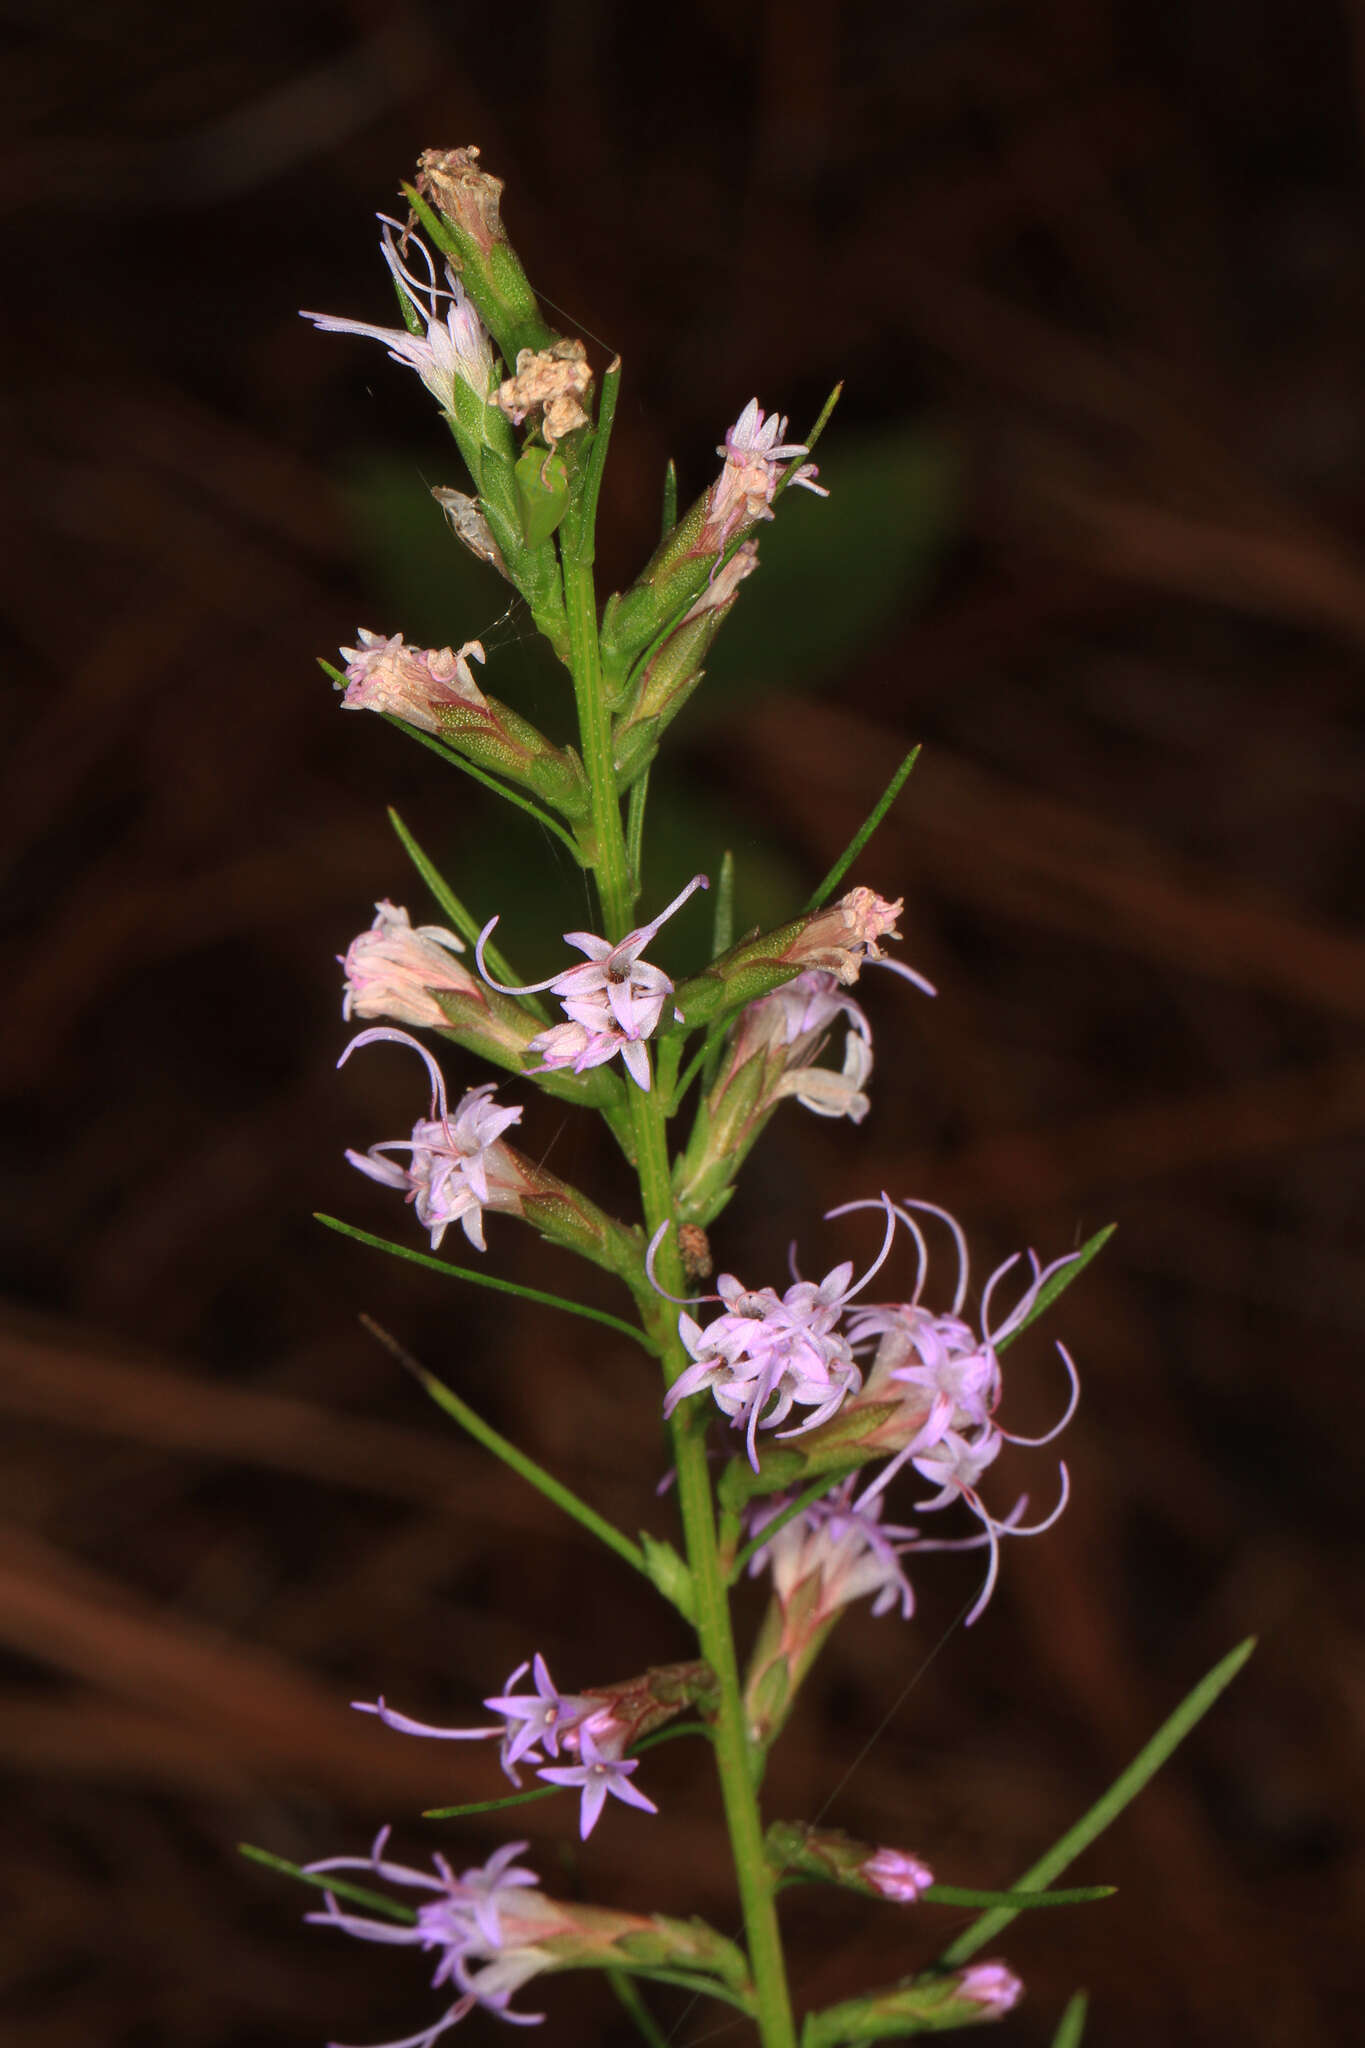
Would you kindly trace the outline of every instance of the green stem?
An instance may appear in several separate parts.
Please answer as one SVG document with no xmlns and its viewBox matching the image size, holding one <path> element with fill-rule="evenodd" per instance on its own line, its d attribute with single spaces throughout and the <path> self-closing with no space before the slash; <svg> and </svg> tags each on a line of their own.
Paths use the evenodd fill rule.
<svg viewBox="0 0 1365 2048">
<path fill-rule="evenodd" d="M 748 1735 L 705 1448 L 705 1416 L 680 1406 L 671 1421 L 680 1508 L 694 1589 L 695 1623 L 701 1653 L 717 1676 L 718 1704 L 713 1740 L 755 1988 L 755 2013 L 763 2048 L 797 2048 L 774 1892 L 756 1794 L 756 1769 Z M 566 521 L 561 556 L 581 750 L 591 790 L 594 861 L 607 936 L 615 942 L 628 930 L 633 901 L 602 675 L 592 568 L 593 535 L 582 523 Z M 663 1095 L 632 1087 L 630 1091 L 642 1204 L 648 1233 L 674 1219 Z M 661 1299 L 655 1321 L 664 1354 L 666 1383 L 676 1378 L 689 1362 Z M 664 1287 L 678 1295 L 684 1290 L 674 1229 L 661 1246 L 659 1262 Z"/>
<path fill-rule="evenodd" d="M 772 1879 L 765 1856 L 762 1821 L 756 1794 L 756 1767 L 749 1740 L 705 1447 L 705 1413 L 680 1405 L 671 1421 L 680 1510 L 693 1580 L 698 1646 L 717 1677 L 719 1704 L 713 1736 L 722 1796 L 740 1894 L 756 1998 L 756 2017 L 764 2048 L 794 2048 L 796 2038 Z M 662 1102 L 637 1090 L 633 1098 L 640 1182 L 649 1234 L 673 1212 Z M 658 1253 L 662 1282 L 672 1292 L 682 1292 L 682 1275 L 673 1232 Z M 658 1332 L 665 1341 L 664 1366 L 670 1384 L 689 1360 L 676 1336 L 667 1340 L 666 1325 Z"/>
</svg>

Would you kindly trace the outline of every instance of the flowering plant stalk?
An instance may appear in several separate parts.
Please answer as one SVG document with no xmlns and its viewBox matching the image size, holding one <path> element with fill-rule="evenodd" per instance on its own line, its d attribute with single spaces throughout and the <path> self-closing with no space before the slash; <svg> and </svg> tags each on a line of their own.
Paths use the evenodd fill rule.
<svg viewBox="0 0 1365 2048">
<path fill-rule="evenodd" d="M 389 327 L 309 313 L 318 328 L 378 339 L 436 398 L 473 486 L 436 492 L 459 540 L 517 592 L 570 678 L 575 742 L 554 740 L 485 688 L 496 668 L 479 642 L 432 650 L 363 628 L 331 672 L 346 708 L 379 713 L 548 829 L 592 879 L 600 927 L 563 935 L 574 956 L 541 981 L 522 981 L 499 948 L 500 916 L 474 919 L 398 820 L 399 836 L 448 922 L 424 924 L 386 898 L 345 955 L 344 1017 L 365 1022 L 340 1055 L 389 1044 L 419 1057 L 428 1098 L 408 1134 L 346 1154 L 361 1174 L 407 1198 L 430 1252 L 326 1219 L 353 1237 L 466 1279 L 511 1289 L 489 1272 L 436 1257 L 453 1225 L 487 1259 L 489 1217 L 516 1218 L 611 1274 L 623 1289 L 622 1316 L 524 1287 L 513 1291 L 598 1322 L 648 1355 L 639 1398 L 656 1401 L 670 1437 L 681 1545 L 629 1536 L 506 1440 L 435 1375 L 413 1368 L 445 1412 L 655 1585 L 693 1637 L 687 1657 L 641 1674 L 560 1685 L 535 1651 L 489 1694 L 474 1726 L 430 1726 L 380 1697 L 356 1705 L 403 1738 L 496 1744 L 502 1769 L 520 1797 L 576 1794 L 580 1835 L 658 1815 L 645 1758 L 652 1743 L 690 1729 L 708 1738 L 720 1787 L 742 1919 L 742 1943 L 700 1922 L 549 1897 L 513 1840 L 470 1869 L 391 1859 L 386 1828 L 366 1854 L 330 1856 L 293 1873 L 325 1893 L 315 1921 L 346 1936 L 424 1952 L 441 2000 L 420 2029 L 389 2048 L 427 2048 L 477 2006 L 519 2025 L 542 2017 L 513 2002 L 534 1976 L 604 1969 L 648 2040 L 661 2039 L 635 1979 L 702 1992 L 750 2017 L 765 2048 L 794 2048 L 799 2035 L 776 1901 L 789 1884 L 831 1883 L 903 1909 L 934 1903 L 983 1908 L 982 1919 L 919 1972 L 801 2018 L 803 2048 L 948 2030 L 1006 2014 L 1022 1990 L 1006 1962 L 971 1959 L 1020 1909 L 1100 1898 L 1103 1886 L 1058 1893 L 1051 1880 L 1135 1791 L 1228 1679 L 1245 1650 L 1221 1665 L 1069 1837 L 1005 1893 L 939 1883 L 917 1847 L 862 1842 L 816 1822 L 762 1817 L 763 1766 L 825 1641 L 853 1602 L 906 1622 L 915 1610 L 907 1563 L 939 1549 L 976 1548 L 984 1566 L 969 1625 L 987 1609 L 1006 1540 L 1050 1530 L 1068 1499 L 1065 1464 L 1045 1514 L 992 1500 L 989 1470 L 1005 1444 L 1045 1446 L 1066 1427 L 1079 1397 L 1077 1370 L 1059 1343 L 1058 1421 L 1037 1439 L 1004 1427 L 1001 1353 L 1075 1278 L 1109 1233 L 1047 1264 L 1015 1256 L 990 1275 L 972 1318 L 968 1246 L 957 1220 L 922 1197 L 869 1189 L 867 1258 L 780 1287 L 713 1272 L 709 1236 L 749 1152 L 784 1104 L 859 1123 L 869 1112 L 874 1030 L 856 988 L 870 965 L 931 996 L 926 980 L 893 954 L 902 902 L 842 882 L 910 769 L 908 756 L 866 826 L 806 906 L 779 929 L 733 937 L 729 862 L 714 891 L 714 958 L 682 982 L 655 962 L 669 921 L 712 884 L 696 873 L 661 908 L 643 862 L 649 767 L 671 723 L 700 683 L 708 650 L 759 564 L 761 535 L 791 485 L 826 496 L 811 456 L 834 399 L 802 442 L 751 399 L 716 447 L 721 469 L 686 513 L 667 492 L 664 536 L 629 588 L 598 604 L 594 528 L 622 366 L 591 367 L 584 345 L 548 324 L 501 224 L 501 186 L 471 148 L 424 153 L 403 220 L 380 218 L 400 324 Z M 516 1148 L 522 1106 L 485 1078 L 453 1096 L 431 1038 L 601 1117 L 638 1177 L 639 1214 L 619 1219 Z M 732 1623 L 731 1590 L 744 1574 L 768 1578 L 768 1611 L 743 1655 Z M 957 1534 L 926 1534 L 923 1518 L 966 1511 Z M 954 1280 L 945 1291 L 933 1239 L 953 1247 Z"/>
</svg>

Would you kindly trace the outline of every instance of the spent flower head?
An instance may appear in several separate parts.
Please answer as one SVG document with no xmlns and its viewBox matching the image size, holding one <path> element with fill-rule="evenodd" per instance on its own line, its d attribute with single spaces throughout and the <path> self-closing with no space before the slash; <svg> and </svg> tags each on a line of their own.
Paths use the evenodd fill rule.
<svg viewBox="0 0 1365 2048">
<path fill-rule="evenodd" d="M 447 1024 L 446 1014 L 431 992 L 478 994 L 478 983 L 454 956 L 465 951 L 464 942 L 449 929 L 433 925 L 413 926 L 407 910 L 384 899 L 375 905 L 376 915 L 371 928 L 353 939 L 341 961 L 346 974 L 342 1018 L 389 1018 L 405 1024 L 438 1028 Z"/>
<path fill-rule="evenodd" d="M 469 664 L 471 658 L 483 663 L 486 657 L 480 640 L 467 641 L 456 651 L 449 647 L 433 650 L 407 646 L 401 634 L 385 637 L 362 628 L 358 630 L 359 646 L 341 648 L 347 684 L 342 699 L 342 709 L 365 710 L 396 716 L 436 736 L 443 730 L 437 714 L 442 707 L 486 708 L 487 701 L 474 679 Z"/>
</svg>

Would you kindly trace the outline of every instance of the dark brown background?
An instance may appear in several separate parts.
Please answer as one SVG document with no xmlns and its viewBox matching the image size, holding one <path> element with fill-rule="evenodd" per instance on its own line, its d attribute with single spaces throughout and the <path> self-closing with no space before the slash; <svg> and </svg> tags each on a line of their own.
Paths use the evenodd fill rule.
<svg viewBox="0 0 1365 2048">
<path fill-rule="evenodd" d="M 537 970 L 582 906 L 541 845 L 376 722 L 340 717 L 313 664 L 357 626 L 488 641 L 499 691 L 554 717 L 522 622 L 453 556 L 424 487 L 458 477 L 425 394 L 369 344 L 315 336 L 297 306 L 389 318 L 370 222 L 424 145 L 480 142 L 536 283 L 627 364 L 603 555 L 615 577 L 639 561 L 668 452 L 700 489 L 721 430 L 751 394 L 807 421 L 837 375 L 849 389 L 822 453 L 834 496 L 788 504 L 794 569 L 774 547 L 661 784 L 655 901 L 683 868 L 676 826 L 691 806 L 707 859 L 732 843 L 752 915 L 799 901 L 914 738 L 926 754 L 862 877 L 906 896 L 907 954 L 942 985 L 936 1005 L 877 981 L 875 1114 L 859 1132 L 788 1112 L 716 1237 L 726 1264 L 774 1277 L 794 1232 L 817 1269 L 866 1242 L 818 1211 L 883 1184 L 952 1203 L 988 1265 L 1025 1242 L 1050 1257 L 1110 1218 L 1120 1235 L 1056 1318 L 1085 1372 L 1070 1512 L 1051 1538 L 1011 1548 L 995 1606 L 923 1669 L 973 1586 L 973 1560 L 925 1560 L 916 1622 L 847 1620 L 772 1772 L 772 1804 L 916 1847 L 950 1880 L 1004 1882 L 1089 1802 L 1202 1670 L 1251 1630 L 1262 1649 L 1216 1717 L 1078 1873 L 1122 1885 L 1111 1904 L 1017 1924 L 1002 1945 L 1031 1989 L 1006 2037 L 1039 2045 L 1078 1982 L 1106 2044 L 1327 2041 L 1353 2032 L 1346 1931 L 1360 1900 L 1359 1270 L 1365 949 L 1360 940 L 1365 31 L 1351 0 L 848 5 L 802 0 L 649 12 L 596 0 L 521 9 L 248 1 L 212 27 L 195 10 L 15 6 L 5 178 L 13 318 L 4 386 L 7 944 L 1 1751 L 12 1766 L 0 1978 L 25 2048 L 289 2048 L 406 2034 L 437 2009 L 418 1963 L 301 1928 L 299 1894 L 236 1859 L 241 1836 L 299 1858 L 360 1845 L 388 1818 L 414 1855 L 437 1841 L 418 1809 L 495 1789 L 486 1755 L 411 1745 L 346 1712 L 357 1692 L 458 1722 L 536 1644 L 567 1685 L 625 1673 L 685 1647 L 639 1586 L 460 1443 L 355 1322 L 367 1308 L 626 1526 L 668 1527 L 654 1393 L 624 1345 L 348 1249 L 309 1221 L 318 1206 L 395 1233 L 411 1224 L 339 1158 L 416 1114 L 416 1071 L 376 1054 L 339 1077 L 338 953 L 381 894 L 426 907 L 383 818 L 391 799 Z M 546 1879 L 609 1900 L 732 1913 L 698 1752 L 681 1744 L 650 1761 L 659 1821 L 613 1810 L 576 1868 L 558 1802 L 525 1814 Z M 792 1908 L 799 1995 L 820 2002 L 914 1966 L 954 1916 L 849 1910 L 823 1896 Z M 547 1990 L 556 2041 L 625 2041 L 605 1990 L 573 1979 Z M 612 1166 L 547 1103 L 527 1116 L 537 1149 L 615 1200 Z M 1057 1386 L 1044 1341 L 1010 1357 L 1010 1420 L 1045 1423 Z M 494 1221 L 489 1269 L 571 1286 L 564 1260 Z M 481 1857 L 499 1836 L 469 1827 L 451 1852 Z"/>
</svg>

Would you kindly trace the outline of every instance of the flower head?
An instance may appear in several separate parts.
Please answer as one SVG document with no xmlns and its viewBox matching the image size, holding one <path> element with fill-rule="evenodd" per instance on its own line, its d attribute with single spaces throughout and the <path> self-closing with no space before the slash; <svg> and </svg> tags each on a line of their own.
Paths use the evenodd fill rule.
<svg viewBox="0 0 1365 2048">
<path fill-rule="evenodd" d="M 465 385 L 481 400 L 487 400 L 495 371 L 491 341 L 459 278 L 448 262 L 443 266 L 444 284 L 438 282 L 435 263 L 424 242 L 415 234 L 402 235 L 402 247 L 415 247 L 425 266 L 425 280 L 413 274 L 403 257 L 395 231 L 401 233 L 400 224 L 382 215 L 381 253 L 401 297 L 419 318 L 424 331 L 418 333 L 307 311 L 301 314 L 322 331 L 358 334 L 384 343 L 393 359 L 415 370 L 448 414 L 455 411 L 458 385 Z"/>
<path fill-rule="evenodd" d="M 568 1023 L 549 1028 L 531 1041 L 529 1050 L 541 1052 L 545 1068 L 571 1067 L 576 1072 L 607 1062 L 619 1052 L 631 1076 L 642 1089 L 649 1090 L 652 1079 L 645 1040 L 654 1032 L 674 983 L 664 972 L 639 957 L 663 924 L 697 889 L 709 886 L 705 875 L 697 875 L 650 924 L 632 931 L 616 944 L 589 932 L 565 932 L 564 941 L 588 956 L 583 965 L 567 969 L 543 982 L 513 988 L 492 980 L 485 963 L 484 948 L 499 919 L 492 919 L 482 933 L 475 952 L 480 971 L 491 987 L 511 996 L 550 990 L 559 997 Z"/>
<path fill-rule="evenodd" d="M 424 1047 L 406 1032 L 382 1026 L 363 1032 L 349 1042 L 337 1065 L 343 1065 L 357 1047 L 384 1040 L 410 1046 L 422 1059 L 432 1080 L 431 1114 L 414 1125 L 411 1139 L 378 1142 L 362 1154 L 349 1149 L 345 1157 L 360 1171 L 379 1183 L 404 1190 L 436 1250 L 451 1222 L 460 1221 L 468 1238 L 480 1251 L 486 1249 L 481 1215 L 486 1208 L 521 1215 L 525 1178 L 514 1154 L 500 1142 L 503 1132 L 521 1119 L 522 1108 L 495 1103 L 496 1083 L 486 1083 L 465 1093 L 451 1116 L 441 1071 Z M 404 1167 L 386 1154 L 408 1152 L 410 1162 Z"/>
<path fill-rule="evenodd" d="M 341 960 L 346 976 L 342 1015 L 345 1019 L 387 1017 L 406 1024 L 441 1027 L 448 1021 L 433 991 L 479 994 L 474 977 L 453 956 L 465 950 L 463 942 L 451 931 L 435 926 L 412 927 L 408 911 L 385 900 L 375 904 L 376 916 L 370 929 L 354 938 Z"/>
<path fill-rule="evenodd" d="M 325 1910 L 305 1916 L 310 1922 L 332 1927 L 355 1938 L 397 1946 L 411 1946 L 438 1957 L 432 1987 L 453 1986 L 461 1995 L 430 2028 L 386 2048 L 426 2048 L 478 2005 L 518 2024 L 537 2024 L 544 2016 L 512 2012 L 507 2004 L 514 1992 L 538 1972 L 552 1965 L 554 1956 L 535 1945 L 536 1935 L 556 1933 L 564 1922 L 552 1903 L 539 1893 L 536 1874 L 515 1864 L 515 1858 L 528 1847 L 524 1841 L 503 1845 L 484 1864 L 456 1875 L 443 1857 L 433 1857 L 434 1875 L 386 1860 L 384 1853 L 389 1831 L 386 1827 L 377 1837 L 368 1857 L 333 1857 L 306 1866 L 311 1875 L 355 1870 L 404 1888 L 433 1894 L 416 1908 L 416 1922 L 407 1925 L 343 1910 L 332 1893 L 327 1894 Z"/>
<path fill-rule="evenodd" d="M 679 1316 L 679 1333 L 693 1361 L 672 1384 L 664 1401 L 666 1418 L 682 1399 L 707 1389 L 734 1426 L 745 1425 L 749 1463 L 758 1471 L 757 1428 L 776 1428 L 797 1404 L 814 1412 L 786 1435 L 800 1434 L 832 1416 L 848 1394 L 858 1391 L 863 1378 L 838 1324 L 848 1302 L 878 1270 L 889 1250 L 896 1223 L 888 1208 L 887 1233 L 880 1253 L 858 1283 L 852 1284 L 853 1262 L 836 1265 L 819 1284 L 797 1280 L 780 1298 L 772 1288 L 748 1290 L 731 1274 L 721 1275 L 714 1298 L 724 1303 L 723 1313 L 703 1327 L 685 1311 Z M 660 1231 L 651 1247 L 651 1257 L 662 1235 Z"/>
<path fill-rule="evenodd" d="M 358 628 L 359 647 L 341 647 L 347 681 L 341 708 L 372 711 L 397 716 L 434 735 L 442 731 L 438 713 L 443 706 L 485 708 L 488 702 L 472 677 L 469 660 L 486 660 L 481 641 L 466 642 L 460 649 L 426 650 L 407 646 L 401 634 L 387 637 Z"/>
<path fill-rule="evenodd" d="M 786 444 L 787 419 L 774 413 L 765 415 L 754 398 L 750 400 L 715 452 L 724 457 L 724 467 L 713 489 L 707 528 L 713 546 L 723 548 L 737 531 L 756 522 L 773 518 L 772 502 L 786 464 L 808 452 L 806 444 Z M 823 496 L 829 492 L 815 481 L 818 472 L 815 464 L 805 463 L 795 470 L 790 481 Z"/>
</svg>

